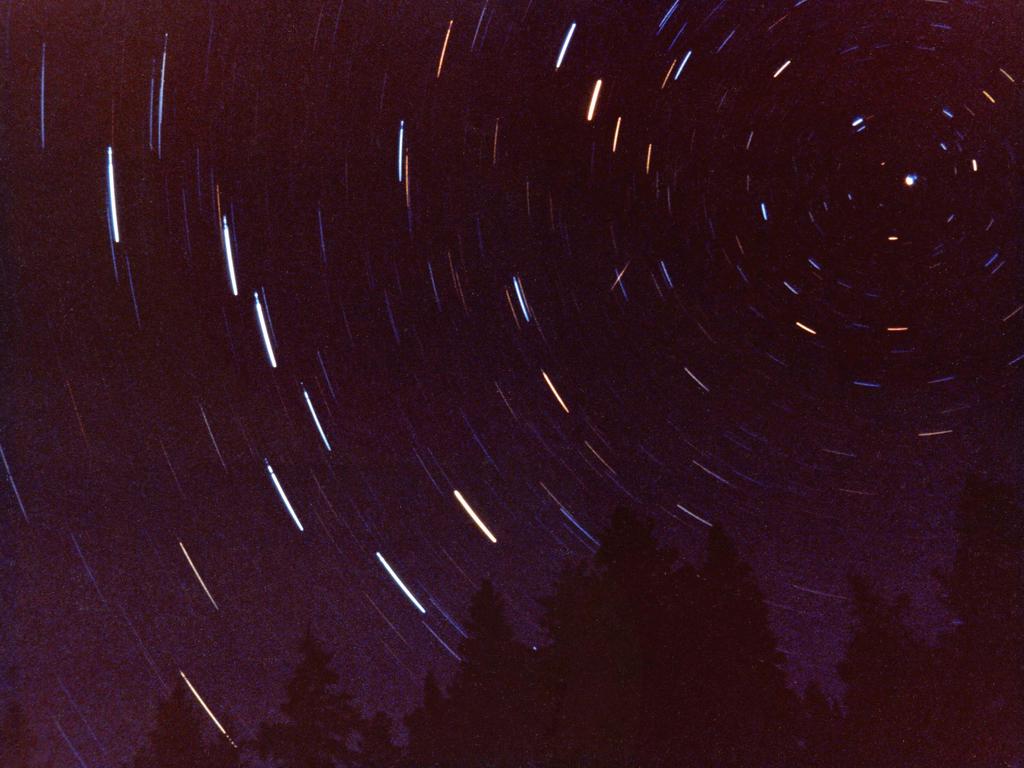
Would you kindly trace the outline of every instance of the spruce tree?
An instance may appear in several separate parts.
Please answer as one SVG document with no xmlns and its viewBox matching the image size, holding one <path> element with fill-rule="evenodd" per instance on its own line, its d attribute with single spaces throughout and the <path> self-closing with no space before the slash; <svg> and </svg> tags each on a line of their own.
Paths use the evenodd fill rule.
<svg viewBox="0 0 1024 768">
<path fill-rule="evenodd" d="M 824 768 L 838 764 L 838 752 L 840 748 L 840 731 L 842 720 L 842 714 L 838 705 L 825 694 L 816 682 L 812 682 L 806 688 L 800 704 L 798 734 L 801 756 L 797 764 L 809 768 Z"/>
<path fill-rule="evenodd" d="M 879 768 L 903 766 L 931 766 L 936 764 L 936 745 L 934 741 L 937 711 L 934 687 L 937 682 L 933 651 L 912 633 L 905 622 L 906 600 L 888 601 L 871 589 L 863 579 L 853 578 L 852 586 L 855 627 L 844 659 L 838 666 L 840 677 L 846 683 L 845 716 L 842 728 L 842 752 L 845 765 L 851 768 L 870 765 Z"/>
<path fill-rule="evenodd" d="M 940 678 L 943 682 L 944 719 L 937 737 L 943 744 L 943 761 L 963 768 L 1010 764 L 1013 759 L 1024 759 L 1024 515 L 1008 488 L 971 477 L 967 482 L 956 515 L 957 550 L 951 572 L 942 578 L 946 602 L 954 618 L 954 628 L 943 636 L 940 648 Z"/>
<path fill-rule="evenodd" d="M 460 645 L 461 662 L 449 686 L 443 726 L 452 737 L 455 764 L 469 766 L 511 767 L 522 765 L 538 738 L 537 724 L 527 706 L 530 684 L 528 649 L 516 639 L 507 618 L 504 602 L 489 580 L 484 580 L 471 602 L 467 626 L 468 637 Z"/>
<path fill-rule="evenodd" d="M 418 768 L 430 768 L 446 764 L 450 756 L 449 747 L 449 735 L 446 731 L 447 702 L 432 671 L 428 671 L 425 679 L 422 703 L 404 719 L 408 732 L 408 765 Z"/>
<path fill-rule="evenodd" d="M 696 656 L 701 666 L 692 682 L 696 695 L 695 704 L 701 709 L 693 715 L 701 726 L 698 759 L 717 766 L 781 766 L 793 761 L 796 750 L 796 698 L 786 685 L 783 656 L 779 651 L 769 623 L 767 608 L 750 566 L 741 559 L 732 541 L 718 525 L 709 532 L 707 557 L 699 573 L 701 592 L 693 619 L 698 630 Z"/>
<path fill-rule="evenodd" d="M 300 660 L 286 687 L 286 698 L 280 709 L 284 719 L 262 724 L 255 745 L 260 756 L 279 768 L 337 768 L 355 763 L 356 755 L 353 744 L 360 725 L 360 715 L 352 703 L 350 695 L 339 686 L 339 676 L 331 666 L 331 655 L 308 630 L 300 645 Z"/>
<path fill-rule="evenodd" d="M 555 585 L 554 593 L 546 601 L 542 622 L 551 644 L 540 653 L 541 687 L 549 706 L 537 709 L 548 725 L 544 751 L 558 764 L 582 765 L 624 764 L 639 760 L 646 752 L 663 752 L 656 734 L 665 735 L 672 727 L 660 728 L 665 712 L 655 697 L 659 694 L 658 679 L 667 666 L 658 653 L 671 654 L 670 642 L 666 644 L 665 600 L 674 554 L 657 546 L 651 523 L 626 509 L 617 509 L 603 535 L 593 563 L 568 568 Z"/>
<path fill-rule="evenodd" d="M 369 718 L 365 718 L 361 726 L 361 733 L 358 758 L 357 762 L 360 768 L 395 768 L 400 762 L 401 751 L 395 745 L 392 740 L 392 730 L 393 726 L 391 718 L 385 712 L 378 712 Z"/>
<path fill-rule="evenodd" d="M 230 768 L 238 764 L 238 753 L 209 722 L 180 678 L 168 698 L 158 704 L 154 724 L 144 744 L 136 754 L 133 763 L 134 768 L 193 768 L 198 765 Z"/>
</svg>

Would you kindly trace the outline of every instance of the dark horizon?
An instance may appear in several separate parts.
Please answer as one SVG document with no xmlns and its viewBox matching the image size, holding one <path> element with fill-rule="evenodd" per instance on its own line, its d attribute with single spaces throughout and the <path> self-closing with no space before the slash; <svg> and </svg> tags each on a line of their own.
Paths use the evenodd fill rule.
<svg viewBox="0 0 1024 768">
<path fill-rule="evenodd" d="M 8 2 L 0 11 L 2 194 L 2 479 L 0 703 L 20 702 L 56 766 L 105 766 L 130 757 L 148 731 L 154 708 L 184 671 L 211 706 L 251 738 L 277 705 L 307 625 L 328 645 L 355 700 L 400 719 L 418 704 L 426 670 L 451 678 L 460 622 L 484 578 L 502 594 L 514 632 L 528 646 L 545 644 L 541 604 L 566 564 L 590 558 L 619 505 L 651 519 L 657 541 L 700 563 L 711 525 L 721 525 L 753 568 L 793 688 L 816 681 L 838 701 L 846 690 L 836 670 L 851 640 L 850 575 L 860 574 L 887 598 L 907 595 L 912 630 L 931 643 L 954 625 L 934 574 L 954 566 L 956 509 L 969 476 L 1007 485 L 1021 497 L 1024 188 L 1020 174 L 1024 14 L 1012 4 L 850 2 L 662 3 L 253 2 L 240 9 L 221 3 Z M 426 610 L 421 613 L 392 578 L 378 553 Z M 109 199 L 113 173 L 118 243 Z"/>
</svg>

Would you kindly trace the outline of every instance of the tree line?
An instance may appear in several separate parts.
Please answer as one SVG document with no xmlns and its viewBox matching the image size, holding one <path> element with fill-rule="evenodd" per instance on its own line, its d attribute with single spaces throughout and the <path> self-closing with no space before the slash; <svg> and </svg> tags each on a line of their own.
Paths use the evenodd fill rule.
<svg viewBox="0 0 1024 768">
<path fill-rule="evenodd" d="M 864 577 L 851 577 L 852 634 L 838 671 L 845 693 L 834 701 L 815 684 L 798 693 L 789 685 L 766 605 L 752 571 L 721 527 L 711 527 L 702 563 L 684 563 L 655 539 L 652 522 L 626 509 L 616 510 L 594 556 L 565 570 L 541 605 L 545 644 L 533 648 L 517 639 L 498 590 L 486 579 L 471 600 L 457 669 L 446 687 L 428 672 L 420 704 L 404 718 L 405 736 L 399 743 L 396 725 L 386 713 L 365 714 L 342 684 L 323 643 L 307 630 L 278 711 L 249 742 L 236 747 L 217 734 L 181 683 L 158 707 L 153 725 L 129 768 L 239 768 L 244 765 L 284 768 L 520 768 L 659 767 L 738 768 L 990 768 L 1024 765 L 1024 518 L 1010 489 L 973 478 L 966 483 L 956 515 L 957 550 L 950 569 L 936 575 L 952 623 L 933 640 L 921 639 L 907 624 L 908 599 L 883 597 Z M 13 708 L 2 726 L 0 765 L 30 766 L 27 730 Z"/>
</svg>

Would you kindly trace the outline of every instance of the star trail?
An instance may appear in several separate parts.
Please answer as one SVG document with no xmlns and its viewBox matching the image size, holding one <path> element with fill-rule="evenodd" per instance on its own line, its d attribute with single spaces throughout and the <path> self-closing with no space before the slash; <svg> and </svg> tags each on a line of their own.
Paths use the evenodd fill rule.
<svg viewBox="0 0 1024 768">
<path fill-rule="evenodd" d="M 932 633 L 946 621 L 931 572 L 953 558 L 953 504 L 969 471 L 1016 483 L 1021 478 L 1022 262 L 1024 243 L 1022 9 L 1012 2 L 777 2 L 346 2 L 8 3 L 3 9 L 3 238 L 2 601 L 0 700 L 20 701 L 54 767 L 117 765 L 128 759 L 148 725 L 150 707 L 181 677 L 214 726 L 235 744 L 251 739 L 285 683 L 289 655 L 308 625 L 325 637 L 357 699 L 401 717 L 419 697 L 424 671 L 455 669 L 467 601 L 485 577 L 499 586 L 523 641 L 541 643 L 537 601 L 563 567 L 592 554 L 617 504 L 650 514 L 660 538 L 688 556 L 702 552 L 710 527 L 724 524 L 758 575 L 791 677 L 838 689 L 834 668 L 847 640 L 846 577 L 856 570 L 916 599 L 916 622 Z"/>
</svg>

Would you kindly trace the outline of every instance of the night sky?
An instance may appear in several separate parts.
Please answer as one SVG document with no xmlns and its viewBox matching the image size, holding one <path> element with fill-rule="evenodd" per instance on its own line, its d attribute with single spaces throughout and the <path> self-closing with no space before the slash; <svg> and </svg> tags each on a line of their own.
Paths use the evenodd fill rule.
<svg viewBox="0 0 1024 768">
<path fill-rule="evenodd" d="M 690 559 L 703 553 L 709 524 L 722 524 L 755 567 L 795 684 L 817 679 L 833 691 L 849 625 L 847 575 L 861 572 L 889 594 L 910 594 L 921 633 L 947 626 L 932 573 L 953 557 L 953 509 L 968 472 L 1018 484 L 1022 462 L 1024 143 L 1024 5 L 993 0 L 551 2 L 547 0 L 58 2 L 8 1 L 0 11 L 2 194 L 0 267 L 2 510 L 0 698 L 21 701 L 55 766 L 108 766 L 128 757 L 150 725 L 154 706 L 182 671 L 238 739 L 249 738 L 278 701 L 307 625 L 323 637 L 359 701 L 399 716 L 415 704 L 427 668 L 449 675 L 468 599 L 484 577 L 493 578 L 524 641 L 542 643 L 537 602 L 563 567 L 592 553 L 613 508 L 623 504 L 654 518 L 659 538 Z"/>
</svg>

